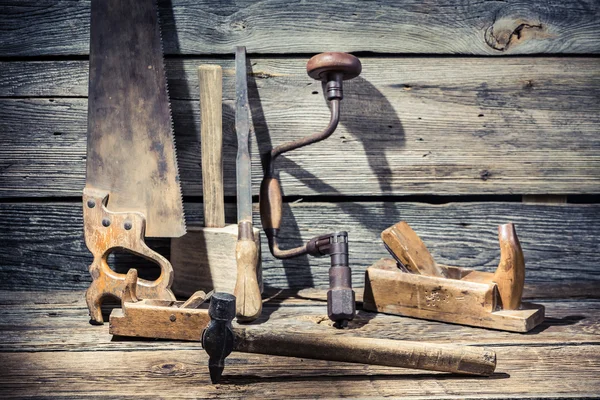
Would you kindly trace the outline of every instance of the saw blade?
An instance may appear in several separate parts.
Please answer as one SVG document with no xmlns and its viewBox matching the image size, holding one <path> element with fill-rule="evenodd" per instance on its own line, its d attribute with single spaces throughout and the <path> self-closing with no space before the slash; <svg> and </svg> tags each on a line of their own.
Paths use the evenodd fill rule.
<svg viewBox="0 0 600 400">
<path fill-rule="evenodd" d="M 178 237 L 185 234 L 185 223 L 167 86 L 157 8 L 155 0 L 91 0 L 90 65 L 89 88 L 86 187 L 106 190 L 109 194 L 107 208 L 112 211 L 141 212 L 146 218 L 146 237 Z"/>
</svg>

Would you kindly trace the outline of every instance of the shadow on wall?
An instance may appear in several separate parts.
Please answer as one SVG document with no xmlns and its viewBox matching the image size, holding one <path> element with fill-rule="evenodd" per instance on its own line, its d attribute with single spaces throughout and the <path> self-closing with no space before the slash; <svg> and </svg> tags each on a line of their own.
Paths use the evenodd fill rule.
<svg viewBox="0 0 600 400">
<path fill-rule="evenodd" d="M 400 149 L 404 147 L 405 137 L 402 125 L 394 109 L 387 99 L 371 84 L 360 76 L 344 84 L 345 97 L 341 106 L 341 124 L 353 139 L 359 141 L 363 147 L 370 169 L 377 179 L 381 192 L 385 195 L 392 195 L 391 176 L 392 172 L 385 153 L 391 148 Z M 249 66 L 249 91 L 251 102 L 252 116 L 260 153 L 265 168 L 265 158 L 273 147 L 282 143 L 272 143 L 268 126 L 264 114 L 256 82 L 256 77 L 252 72 L 252 62 Z M 278 158 L 277 171 L 285 171 L 304 183 L 316 192 L 329 196 L 341 195 L 334 187 L 304 169 L 284 154 Z M 307 255 L 298 258 L 282 261 L 288 286 L 295 289 L 314 287 L 314 282 L 310 269 Z M 298 224 L 288 203 L 283 203 L 282 242 L 285 249 L 302 245 L 301 235 Z M 360 224 L 369 229 L 374 217 L 369 209 L 360 207 L 362 212 L 353 214 Z M 391 225 L 401 219 L 393 203 L 384 205 L 384 217 Z M 352 226 L 345 225 L 348 221 L 341 221 L 337 230 L 349 230 L 350 250 L 352 252 Z M 351 204 L 342 202 L 337 204 L 342 210 L 349 211 Z M 316 143 L 309 146 L 325 146 L 333 138 L 328 138 L 322 143 Z M 379 228 L 372 228 L 374 234 L 379 235 Z M 329 106 L 325 96 L 323 107 Z M 284 192 L 286 184 L 282 184 Z M 306 135 L 314 133 L 307 131 Z"/>
</svg>

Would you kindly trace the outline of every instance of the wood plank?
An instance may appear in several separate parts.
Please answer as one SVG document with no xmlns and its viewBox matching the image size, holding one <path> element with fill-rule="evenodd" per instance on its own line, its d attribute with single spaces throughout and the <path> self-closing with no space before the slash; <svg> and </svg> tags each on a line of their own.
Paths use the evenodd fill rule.
<svg viewBox="0 0 600 400">
<path fill-rule="evenodd" d="M 579 301 L 563 300 L 541 302 L 547 308 L 547 320 L 529 334 L 518 334 L 387 315 L 359 310 L 355 319 L 349 323 L 349 328 L 343 331 L 333 330 L 331 321 L 326 317 L 326 302 L 295 297 L 276 301 L 265 301 L 262 315 L 253 325 L 246 325 L 248 329 L 265 330 L 273 329 L 300 332 L 313 335 L 326 335 L 330 334 L 400 340 L 420 340 L 425 337 L 431 342 L 440 343 L 478 344 L 488 346 L 546 345 L 553 344 L 600 344 L 600 301 Z M 113 351 L 191 349 L 201 349 L 200 342 L 184 342 L 113 338 L 108 332 L 108 326 L 93 326 L 88 323 L 89 319 L 83 290 L 69 292 L 69 299 L 65 299 L 63 291 L 32 292 L 1 291 L 0 296 L 26 298 L 35 296 L 37 303 L 20 303 L 4 304 L 0 312 L 1 352 L 76 351 Z M 325 296 L 327 291 L 319 290 L 319 296 Z"/>
<path fill-rule="evenodd" d="M 551 92 L 565 96 L 589 97 L 589 101 L 581 102 L 584 108 L 597 106 L 592 100 L 599 90 L 600 70 L 596 57 L 521 57 L 499 58 L 477 57 L 436 57 L 433 63 L 431 57 L 408 56 L 379 57 L 370 56 L 360 56 L 363 69 L 360 76 L 374 87 L 363 90 L 365 84 L 354 79 L 344 83 L 346 97 L 351 95 L 351 88 L 372 101 L 376 90 L 394 93 L 415 96 L 426 96 L 431 99 L 450 98 L 465 104 L 484 83 L 489 93 L 494 95 L 488 101 L 488 105 L 510 106 L 509 98 L 521 107 L 534 102 L 536 108 L 559 109 L 572 106 L 566 104 L 548 102 L 545 97 Z M 74 60 L 62 61 L 51 60 L 47 61 L 0 61 L 0 97 L 87 97 L 89 63 L 85 60 Z M 250 84 L 257 87 L 249 92 L 250 99 L 265 98 L 273 102 L 277 100 L 295 102 L 297 98 L 312 98 L 312 91 L 317 90 L 321 93 L 321 85 L 307 76 L 305 67 L 310 56 L 289 55 L 275 58 L 262 55 L 248 55 L 248 62 L 251 66 Z M 169 84 L 170 98 L 199 100 L 197 67 L 202 64 L 217 64 L 223 68 L 224 79 L 223 94 L 225 99 L 235 99 L 235 60 L 210 57 L 165 59 L 165 68 Z M 520 90 L 520 96 L 504 98 L 507 92 Z M 286 91 L 297 91 L 291 100 Z M 323 103 L 322 96 L 318 96 L 316 103 Z"/>
<path fill-rule="evenodd" d="M 347 83 L 342 122 L 332 137 L 321 143 L 290 153 L 280 163 L 282 184 L 285 195 L 428 195 L 495 194 L 554 195 L 600 193 L 600 137 L 597 133 L 600 125 L 600 71 L 595 58 L 541 59 L 535 58 L 497 59 L 492 65 L 487 58 L 437 59 L 364 58 L 363 76 Z M 0 130 L 6 135 L 0 152 L 1 180 L 0 197 L 79 196 L 84 183 L 87 100 L 78 98 L 0 99 Z M 304 74 L 305 59 L 252 59 L 254 75 L 250 80 L 250 100 L 258 141 L 252 143 L 255 195 L 259 188 L 261 167 L 258 155 L 285 141 L 296 139 L 323 128 L 328 118 L 320 85 Z M 174 121 L 184 195 L 202 196 L 198 135 L 200 123 L 197 101 L 197 64 L 216 60 L 171 60 L 167 66 L 172 96 L 183 100 L 173 100 Z M 87 63 L 1 63 L 0 76 L 16 76 L 21 69 L 31 84 L 12 83 L 10 78 L 0 81 L 0 93 L 6 95 L 85 96 Z M 224 70 L 224 161 L 225 195 L 235 195 L 235 160 L 236 146 L 233 117 L 233 60 L 220 60 Z M 70 75 L 80 82 L 76 87 L 62 82 Z"/>
<path fill-rule="evenodd" d="M 224 4 L 216 0 L 163 0 L 158 3 L 166 54 L 231 54 L 234 45 L 245 45 L 250 53 L 313 53 L 335 49 L 342 51 L 366 51 L 388 53 L 483 54 L 600 53 L 597 39 L 600 32 L 599 4 L 593 0 L 552 2 L 542 0 L 528 1 L 488 2 L 468 1 L 458 5 L 448 0 L 429 3 L 407 0 L 399 4 L 392 0 L 382 0 L 359 4 L 351 0 L 338 1 L 332 4 L 316 1 L 290 2 L 285 0 L 249 1 Z M 89 34 L 89 1 L 24 0 L 18 1 L 3 0 L 0 18 L 0 54 L 7 56 L 78 55 L 88 54 Z"/>
<path fill-rule="evenodd" d="M 600 205 L 542 205 L 519 203 L 453 203 L 442 205 L 415 203 L 372 202 L 366 203 L 342 202 L 338 203 L 284 203 L 282 248 L 296 246 L 317 235 L 336 230 L 349 230 L 350 259 L 355 287 L 362 287 L 365 268 L 387 254 L 379 237 L 382 230 L 402 219 L 407 221 L 420 236 L 438 262 L 493 272 L 499 261 L 499 246 L 497 240 L 497 225 L 511 221 L 516 225 L 526 261 L 526 283 L 599 281 L 597 239 L 600 235 Z M 87 270 L 91 257 L 83 242 L 81 205 L 77 203 L 0 203 L 0 266 L 0 288 L 17 290 L 86 289 L 90 280 Z M 266 288 L 285 288 L 328 287 L 329 258 L 300 258 L 285 261 L 275 260 L 267 252 L 263 252 L 263 277 Z M 201 224 L 201 203 L 185 203 L 187 225 Z M 135 258 L 118 258 L 110 263 L 122 272 L 132 265 L 140 266 Z M 149 242 L 160 252 L 168 256 L 169 243 L 166 239 Z M 234 204 L 226 204 L 226 216 L 229 221 L 235 220 Z M 267 244 L 262 242 L 263 249 L 267 249 Z M 259 208 L 255 205 L 255 217 Z M 557 286 L 549 286 L 548 292 Z"/>
<path fill-rule="evenodd" d="M 211 385 L 207 371 L 207 355 L 199 350 L 136 351 L 130 352 L 72 352 L 4 353 L 0 373 L 0 390 L 3 398 L 52 395 L 63 397 L 93 395 L 105 398 L 142 397 L 212 398 L 219 397 L 247 398 L 254 397 L 266 398 L 359 397 L 399 397 L 488 398 L 542 398 L 595 397 L 600 389 L 600 382 L 597 378 L 600 364 L 600 346 L 584 346 L 496 347 L 498 360 L 497 372 L 490 378 L 476 378 L 393 368 L 237 353 L 229 357 L 223 380 L 219 385 Z M 556 366 L 560 364 L 560 376 Z"/>
</svg>

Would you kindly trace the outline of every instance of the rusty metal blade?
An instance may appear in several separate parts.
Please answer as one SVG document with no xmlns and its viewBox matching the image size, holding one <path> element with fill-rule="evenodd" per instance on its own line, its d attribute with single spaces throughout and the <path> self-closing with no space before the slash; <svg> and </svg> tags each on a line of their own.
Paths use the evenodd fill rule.
<svg viewBox="0 0 600 400">
<path fill-rule="evenodd" d="M 113 211 L 140 211 L 147 219 L 146 236 L 157 237 L 178 237 L 186 233 L 167 85 L 164 69 L 161 37 L 155 0 L 91 0 L 91 27 L 86 186 L 109 191 L 108 208 Z"/>
<path fill-rule="evenodd" d="M 236 48 L 235 60 L 236 70 L 236 98 L 235 121 L 236 132 L 238 141 L 238 150 L 236 160 L 237 202 L 237 209 L 238 223 L 244 221 L 248 221 L 252 224 L 252 198 L 251 175 L 251 159 L 249 146 L 250 124 L 250 111 L 248 97 L 246 49 L 245 47 L 240 46 Z"/>
</svg>

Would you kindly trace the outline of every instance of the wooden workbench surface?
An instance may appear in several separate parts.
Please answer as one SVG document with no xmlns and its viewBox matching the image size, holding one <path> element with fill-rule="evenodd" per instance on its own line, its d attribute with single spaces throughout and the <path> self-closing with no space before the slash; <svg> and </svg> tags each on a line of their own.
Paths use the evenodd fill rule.
<svg viewBox="0 0 600 400">
<path fill-rule="evenodd" d="M 0 291 L 1 329 L 0 397 L 56 396 L 63 397 L 93 396 L 102 398 L 159 397 L 192 398 L 230 397 L 291 398 L 340 397 L 487 398 L 538 398 L 595 397 L 600 392 L 600 301 L 591 293 L 577 291 L 572 294 L 586 298 L 552 298 L 551 292 L 538 301 L 546 307 L 547 321 L 529 334 L 516 334 L 391 316 L 361 311 L 346 331 L 334 330 L 325 314 L 324 291 L 305 290 L 295 293 L 282 291 L 266 301 L 262 317 L 250 329 L 287 329 L 315 335 L 349 335 L 487 346 L 497 352 L 498 364 L 496 371 L 491 378 L 468 377 L 414 370 L 237 353 L 229 357 L 222 384 L 212 385 L 209 380 L 206 356 L 199 343 L 117 338 L 108 334 L 108 326 L 90 326 L 83 291 L 22 292 Z M 529 295 L 541 296 L 543 289 L 529 287 Z"/>
<path fill-rule="evenodd" d="M 263 236 L 263 278 L 269 294 L 262 319 L 252 329 L 282 328 L 319 335 L 349 335 L 485 345 L 498 352 L 497 373 L 490 378 L 471 378 L 419 371 L 232 353 L 222 383 L 213 387 L 208 380 L 207 357 L 198 343 L 114 339 L 106 326 L 89 326 L 83 293 L 91 281 L 87 268 L 92 260 L 82 235 L 81 191 L 85 184 L 90 0 L 0 0 L 0 347 L 0 399 L 11 397 L 183 398 L 240 397 L 279 398 L 351 397 L 476 398 L 600 398 L 599 312 L 600 264 L 600 1 L 592 0 L 421 1 L 417 0 L 332 1 L 246 0 L 158 0 L 159 12 L 187 226 L 202 224 L 199 87 L 196 69 L 201 64 L 219 64 L 223 69 L 223 159 L 227 222 L 235 222 L 234 45 L 248 47 L 249 93 L 254 133 L 252 139 L 253 191 L 257 195 L 262 173 L 261 156 L 276 146 L 322 129 L 330 117 L 321 84 L 305 75 L 308 58 L 322 51 L 347 51 L 361 57 L 363 74 L 345 84 L 341 124 L 328 140 L 287 154 L 281 160 L 284 248 L 295 247 L 324 232 L 348 230 L 354 284 L 362 284 L 366 267 L 387 254 L 379 237 L 382 230 L 403 219 L 416 230 L 438 262 L 491 272 L 498 266 L 497 225 L 512 222 L 516 224 L 527 265 L 525 297 L 546 306 L 547 321 L 528 335 L 514 334 L 362 312 L 343 333 L 332 328 L 325 316 L 324 291 L 304 288 L 327 287 L 329 260 L 305 257 L 281 261 L 270 256 Z M 112 268 L 123 273 L 134 264 L 149 280 L 157 277 L 156 268 L 141 267 L 140 260 L 118 253 L 108 259 Z M 170 240 L 153 238 L 148 245 L 169 258 Z M 261 228 L 255 203 L 255 227 Z M 290 290 L 275 295 L 274 288 Z"/>
</svg>

